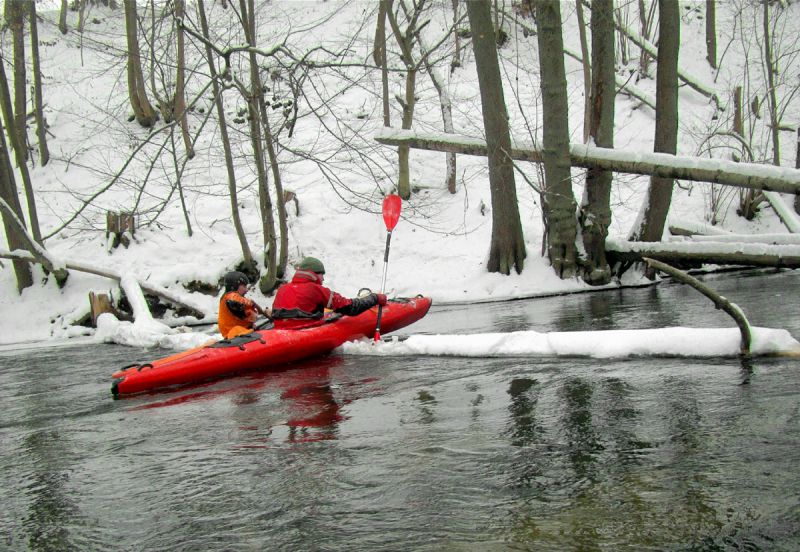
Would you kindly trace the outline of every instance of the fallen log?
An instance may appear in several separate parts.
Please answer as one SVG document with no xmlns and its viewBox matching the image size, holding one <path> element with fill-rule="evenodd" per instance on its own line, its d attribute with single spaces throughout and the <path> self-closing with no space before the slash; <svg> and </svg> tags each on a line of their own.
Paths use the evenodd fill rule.
<svg viewBox="0 0 800 552">
<path fill-rule="evenodd" d="M 800 269 L 800 245 L 774 245 L 759 243 L 727 243 L 722 241 L 682 242 L 637 242 L 621 240 L 606 239 L 606 251 L 610 264 L 621 262 L 626 263 L 642 261 L 646 257 L 669 263 L 686 263 L 767 267 Z"/>
<path fill-rule="evenodd" d="M 570 164 L 576 167 L 604 169 L 609 171 L 729 185 L 745 188 L 795 194 L 800 194 L 800 170 L 791 168 L 751 163 L 739 163 L 727 160 L 680 156 L 662 153 L 636 152 L 576 144 L 570 144 Z M 464 154 L 484 157 L 488 155 L 486 143 L 484 139 L 454 134 L 432 133 L 418 134 L 414 131 L 385 127 L 375 135 L 375 140 L 383 144 L 393 146 L 407 146 L 418 149 Z M 517 146 L 508 154 L 512 159 L 539 163 L 543 160 L 541 151 L 532 146 Z"/>
<path fill-rule="evenodd" d="M 163 287 L 135 278 L 141 289 L 174 305 L 185 309 L 198 319 L 205 319 L 208 315 L 202 306 L 192 301 L 190 297 L 184 297 Z M 114 270 L 75 262 L 68 261 L 63 264 L 67 269 L 101 276 L 121 282 L 124 275 Z M 29 251 L 16 250 L 12 252 L 0 249 L 0 258 L 15 259 L 35 263 L 40 262 Z"/>
</svg>

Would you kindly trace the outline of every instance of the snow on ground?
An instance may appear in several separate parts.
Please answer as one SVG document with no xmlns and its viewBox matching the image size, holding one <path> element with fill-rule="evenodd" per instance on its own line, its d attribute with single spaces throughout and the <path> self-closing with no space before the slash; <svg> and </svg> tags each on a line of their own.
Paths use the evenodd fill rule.
<svg viewBox="0 0 800 552">
<path fill-rule="evenodd" d="M 393 234 L 387 286 L 389 296 L 429 295 L 437 304 L 491 301 L 587 290 L 579 279 L 559 280 L 541 254 L 543 233 L 538 193 L 517 175 L 517 191 L 528 256 L 522 274 L 498 275 L 485 272 L 491 232 L 491 202 L 485 158 L 458 157 L 458 192 L 452 196 L 444 188 L 444 154 L 414 151 L 411 155 L 412 181 L 417 188 Z M 65 38 L 55 29 L 55 12 L 41 12 L 40 38 L 52 162 L 46 167 L 32 166 L 40 222 L 45 236 L 61 226 L 87 196 L 106 186 L 148 131 L 128 122 L 121 12 L 93 7 L 83 37 L 72 31 Z M 298 195 L 299 215 L 289 206 L 289 265 L 309 254 L 321 258 L 327 267 L 326 285 L 351 297 L 362 287 L 380 288 L 386 234 L 379 207 L 396 176 L 396 152 L 371 141 L 381 126 L 379 75 L 357 70 L 360 86 L 337 96 L 322 119 L 328 128 L 339 128 L 332 114 L 360 132 L 347 138 L 374 148 L 367 154 L 372 165 L 339 150 L 314 117 L 301 118 L 286 146 L 330 155 L 326 168 L 341 180 L 333 186 L 316 165 L 286 150 L 281 153 L 284 186 Z M 209 124 L 197 143 L 198 156 L 188 164 L 183 181 L 192 233 L 190 238 L 180 205 L 175 198 L 150 226 L 141 225 L 131 246 L 108 250 L 104 229 L 106 210 L 126 210 L 140 199 L 151 214 L 172 187 L 166 164 L 148 176 L 144 149 L 119 180 L 66 228 L 45 241 L 54 257 L 102 266 L 184 294 L 189 281 L 214 285 L 242 259 L 231 220 L 224 166 L 214 124 Z M 152 320 L 131 323 L 104 319 L 97 330 L 72 324 L 88 313 L 88 292 L 119 294 L 118 282 L 73 270 L 64 290 L 35 267 L 35 285 L 18 294 L 9 260 L 0 260 L 0 345 L 83 337 L 131 345 L 189 347 L 217 336 L 214 327 L 165 329 Z M 372 36 L 371 25 L 358 26 L 373 13 L 375 3 L 306 1 L 264 4 L 270 15 L 258 23 L 263 45 L 292 30 L 291 39 L 306 47 L 319 44 L 322 35 L 329 47 L 340 37 L 356 37 L 352 50 L 365 59 Z M 537 128 L 539 97 L 535 39 L 517 33 L 503 51 L 507 102 L 515 141 L 530 142 L 529 128 Z M 705 82 L 713 82 L 723 98 L 741 78 L 743 60 L 737 59 L 737 42 L 732 43 L 720 73 L 714 76 L 704 60 L 703 23 L 689 2 L 683 20 L 681 66 Z M 480 102 L 471 51 L 467 47 L 463 67 L 449 75 L 456 132 L 481 138 Z M 620 94 L 616 107 L 615 147 L 642 152 L 652 151 L 654 111 Z M 685 86 L 680 89 L 680 155 L 695 155 L 715 113 L 708 100 Z M 612 200 L 614 214 L 609 237 L 624 240 L 637 218 L 648 178 L 617 174 Z M 246 234 L 258 261 L 263 262 L 260 222 L 252 168 L 241 155 L 237 162 L 241 211 Z M 676 186 L 671 218 L 697 226 L 709 224 L 710 185 Z M 727 232 L 785 234 L 786 230 L 770 209 L 750 223 L 736 216 L 731 194 L 719 214 L 719 228 Z M 530 352 L 547 343 L 551 354 L 579 354 L 554 347 L 557 334 L 524 334 L 468 340 L 486 353 L 517 348 L 519 341 L 530 341 Z M 441 130 L 441 117 L 434 90 L 426 76 L 420 76 L 415 127 L 424 132 Z M 582 72 L 576 61 L 567 59 L 571 142 L 580 143 L 582 131 Z M 460 336 L 429 338 L 377 347 L 377 351 L 416 347 L 453 355 Z M 566 42 L 577 48 L 574 7 L 562 3 Z M 613 333 L 619 354 L 637 354 L 639 337 Z M 191 293 L 193 301 L 215 314 L 218 296 Z M 725 334 L 709 343 L 708 351 L 731 351 L 731 337 Z M 728 29 L 726 3 L 718 6 L 720 43 Z M 317 80 L 317 89 L 336 90 L 343 82 L 331 76 Z M 783 166 L 793 166 L 790 136 L 785 134 Z M 575 198 L 582 197 L 582 170 L 574 169 Z M 642 79 L 636 86 L 655 96 L 655 79 Z M 787 118 L 800 118 L 799 99 L 787 107 Z M 330 17 L 323 34 L 308 23 Z M 401 90 L 402 75 L 392 74 L 392 94 Z M 520 164 L 530 180 L 537 182 L 536 167 Z M 199 129 L 203 117 L 195 110 L 189 126 Z M 256 291 L 251 296 L 266 307 L 272 300 Z M 438 19 L 426 29 L 434 34 L 445 26 Z M 229 94 L 229 115 L 242 105 Z M 118 49 L 97 46 L 99 40 L 116 42 Z M 393 125 L 399 125 L 397 105 L 393 104 Z M 3 52 L 10 53 L 8 35 L 4 35 Z M 198 105 L 209 110 L 211 103 L 205 97 Z M 71 12 L 69 26 L 74 30 L 76 13 Z M 224 20 L 224 13 L 216 13 L 211 22 Z M 788 8 L 800 12 L 797 2 Z M 642 284 L 635 278 L 623 283 Z"/>
</svg>

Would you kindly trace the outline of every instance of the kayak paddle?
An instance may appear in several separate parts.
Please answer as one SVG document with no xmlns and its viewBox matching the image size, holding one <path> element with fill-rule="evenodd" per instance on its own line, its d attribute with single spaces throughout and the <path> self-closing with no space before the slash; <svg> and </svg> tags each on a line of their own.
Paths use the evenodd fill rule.
<svg viewBox="0 0 800 552">
<path fill-rule="evenodd" d="M 391 194 L 386 196 L 383 202 L 382 209 L 383 217 L 387 231 L 386 243 L 384 261 L 384 267 L 380 293 L 383 293 L 385 288 L 387 275 L 390 243 L 392 232 L 399 220 L 401 209 L 401 198 L 395 194 Z M 375 332 L 374 337 L 375 342 L 380 341 L 380 325 L 382 313 L 382 306 L 379 305 Z"/>
</svg>

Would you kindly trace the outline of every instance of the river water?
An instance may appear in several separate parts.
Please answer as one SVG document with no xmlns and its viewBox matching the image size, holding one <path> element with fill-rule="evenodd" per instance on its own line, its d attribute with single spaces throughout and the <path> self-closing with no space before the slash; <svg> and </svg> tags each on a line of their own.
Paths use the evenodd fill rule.
<svg viewBox="0 0 800 552">
<path fill-rule="evenodd" d="M 0 353 L 0 550 L 299 550 L 477 550 L 800 550 L 800 366 L 797 359 L 757 358 L 746 364 L 737 359 L 635 358 L 604 360 L 581 358 L 492 358 L 332 356 L 298 364 L 281 372 L 252 374 L 176 391 L 112 401 L 109 375 L 118 367 L 171 352 L 109 345 Z M 407 332 L 474 333 L 520 330 L 556 331 L 680 326 L 731 327 L 733 322 L 693 289 L 665 282 L 659 286 L 483 305 L 437 307 Z M 800 273 L 754 271 L 711 276 L 705 281 L 742 307 L 754 325 L 785 329 L 800 337 Z"/>
</svg>

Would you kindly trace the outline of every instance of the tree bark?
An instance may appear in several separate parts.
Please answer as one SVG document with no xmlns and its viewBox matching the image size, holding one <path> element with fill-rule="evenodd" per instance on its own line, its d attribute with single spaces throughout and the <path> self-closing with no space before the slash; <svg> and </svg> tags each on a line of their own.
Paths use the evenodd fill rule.
<svg viewBox="0 0 800 552">
<path fill-rule="evenodd" d="M 592 113 L 592 105 L 591 101 L 592 87 L 592 74 L 591 55 L 586 37 L 586 26 L 583 8 L 583 4 L 581 0 L 576 0 L 576 12 L 578 23 L 578 30 L 581 49 L 581 61 L 583 73 L 584 89 L 584 114 L 583 137 L 584 144 L 588 141 L 590 134 L 590 129 Z"/>
<path fill-rule="evenodd" d="M 16 160 L 19 173 L 22 178 L 30 220 L 31 232 L 36 242 L 42 244 L 42 240 L 33 186 L 24 156 L 24 146 L 19 143 L 19 135 L 12 130 L 15 128 L 14 115 L 10 97 L 10 91 L 2 58 L 0 55 L 0 109 Z M 16 190 L 16 183 L 13 188 Z"/>
<path fill-rule="evenodd" d="M 576 231 L 576 202 L 572 193 L 568 127 L 568 106 L 563 52 L 563 43 L 559 0 L 537 0 L 535 4 L 538 31 L 537 35 L 541 80 L 543 119 L 543 161 L 545 172 L 545 188 L 543 196 L 543 208 L 546 224 L 548 257 L 555 272 L 563 279 L 574 276 L 577 268 Z"/>
<path fill-rule="evenodd" d="M 214 61 L 213 52 L 209 44 L 210 37 L 207 19 L 205 12 L 204 0 L 197 0 L 197 10 L 202 32 L 206 40 L 205 44 L 206 56 L 212 83 L 219 125 L 220 135 L 224 153 L 228 182 L 228 186 L 232 220 L 240 245 L 244 262 L 248 266 L 253 266 L 254 262 L 247 238 L 242 225 L 238 204 L 237 182 L 228 132 L 221 88 L 219 84 L 219 76 Z"/>
<path fill-rule="evenodd" d="M 381 68 L 382 90 L 383 124 L 387 127 L 391 125 L 390 112 L 388 78 L 386 29 L 386 23 L 387 11 L 392 10 L 392 0 L 379 0 L 379 8 L 373 52 L 375 63 Z"/>
<path fill-rule="evenodd" d="M 592 72 L 590 134 L 596 147 L 613 148 L 615 89 L 613 1 L 614 0 L 593 0 L 591 15 L 592 41 Z M 583 269 L 583 280 L 592 285 L 605 285 L 610 281 L 611 273 L 605 257 L 605 241 L 611 220 L 610 195 L 613 173 L 608 170 L 593 168 L 587 172 L 585 189 L 582 201 L 580 219 L 587 265 Z"/>
<path fill-rule="evenodd" d="M 478 76 L 484 126 L 487 143 L 492 210 L 492 235 L 487 270 L 508 275 L 513 267 L 518 274 L 522 272 L 526 254 L 518 207 L 513 167 L 510 156 L 511 144 L 507 110 L 503 92 L 494 29 L 491 17 L 489 0 L 469 0 L 467 4 L 467 12 L 473 37 L 472 41 Z"/>
<path fill-rule="evenodd" d="M 142 71 L 138 37 L 138 20 L 136 6 L 136 0 L 124 0 L 126 33 L 128 50 L 127 55 L 127 68 L 129 99 L 137 122 L 142 126 L 148 128 L 154 125 L 157 119 L 156 113 L 148 100 Z"/>
<path fill-rule="evenodd" d="M 66 35 L 68 31 L 67 22 L 68 0 L 61 0 L 61 5 L 59 13 L 59 21 L 58 26 L 59 30 L 62 34 Z"/>
<path fill-rule="evenodd" d="M 706 0 L 706 15 L 705 36 L 707 51 L 707 60 L 709 64 L 713 69 L 717 69 L 716 36 L 716 0 Z"/>
<path fill-rule="evenodd" d="M 177 59 L 175 92 L 174 103 L 175 115 L 180 123 L 181 131 L 187 158 L 192 159 L 195 154 L 190 135 L 188 126 L 187 109 L 185 95 L 185 66 L 184 35 L 182 26 L 176 27 L 176 55 Z M 184 17 L 185 4 L 184 0 L 174 0 L 174 6 L 175 16 L 180 22 Z"/>
<path fill-rule="evenodd" d="M 255 52 L 256 44 L 254 4 L 253 0 L 240 0 L 240 12 L 247 42 L 251 49 L 249 53 L 250 87 L 247 100 L 251 139 L 258 178 L 259 200 L 262 218 L 262 231 L 264 238 L 265 267 L 266 273 L 259 279 L 259 286 L 262 293 L 268 294 L 277 286 L 277 244 L 274 219 L 264 152 L 261 115 L 259 100 L 263 90 L 259 73 L 259 67 Z"/>
<path fill-rule="evenodd" d="M 28 160 L 27 139 L 27 98 L 26 65 L 24 42 L 24 26 L 25 0 L 9 0 L 9 27 L 12 31 L 13 53 L 14 97 L 14 127 L 18 138 L 10 144 L 15 148 L 19 145 L 24 160 Z"/>
<path fill-rule="evenodd" d="M 737 305 L 729 301 L 711 288 L 690 275 L 667 264 L 650 258 L 642 258 L 646 263 L 653 268 L 669 275 L 680 282 L 689 285 L 710 299 L 714 304 L 717 309 L 721 309 L 733 318 L 740 330 L 741 338 L 740 354 L 744 356 L 749 356 L 752 337 L 750 324 L 741 308 Z"/>
<path fill-rule="evenodd" d="M 773 64 L 772 53 L 772 38 L 770 34 L 770 22 L 769 1 L 763 0 L 764 60 L 765 73 L 767 78 L 767 95 L 769 102 L 768 106 L 771 128 L 771 132 L 773 147 L 773 165 L 780 166 L 780 131 L 778 122 L 776 93 L 775 86 L 775 78 L 776 68 Z"/>
<path fill-rule="evenodd" d="M 403 97 L 396 97 L 402 108 L 401 128 L 410 129 L 412 125 L 416 99 L 415 94 L 416 78 L 419 66 L 415 61 L 413 50 L 418 30 L 417 21 L 424 5 L 424 0 L 420 0 L 414 4 L 414 11 L 408 15 L 408 21 L 405 31 L 401 30 L 394 9 L 387 9 L 387 15 L 395 37 L 401 52 L 401 56 L 405 69 L 405 84 Z M 410 199 L 411 193 L 409 159 L 410 155 L 409 148 L 401 145 L 398 149 L 398 195 L 405 200 Z"/>
<path fill-rule="evenodd" d="M 680 38 L 680 16 L 678 2 L 659 2 L 659 45 L 657 63 L 657 83 L 656 126 L 654 151 L 675 155 L 677 149 L 678 111 L 678 77 L 677 73 Z M 655 176 L 651 178 L 647 197 L 642 208 L 641 223 L 634 231 L 633 235 L 636 240 L 650 242 L 661 240 L 670 206 L 674 179 Z"/>
<path fill-rule="evenodd" d="M 49 161 L 49 152 L 46 137 L 46 123 L 43 112 L 43 96 L 42 83 L 38 42 L 38 25 L 36 7 L 35 2 L 31 1 L 27 4 L 29 9 L 32 68 L 34 84 L 34 111 L 37 129 L 38 146 L 41 166 L 45 166 Z"/>
<path fill-rule="evenodd" d="M 24 218 L 17 194 L 17 190 L 13 171 L 5 138 L 0 132 L 0 197 L 12 208 L 16 218 L 24 224 Z M 27 242 L 7 213 L 3 210 L 2 215 L 7 243 L 11 252 L 18 249 L 27 250 Z M 19 260 L 12 260 L 17 284 L 17 289 L 19 293 L 33 284 L 33 277 L 29 264 Z"/>
</svg>

